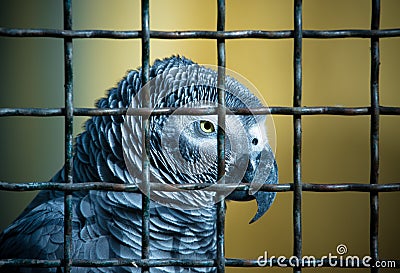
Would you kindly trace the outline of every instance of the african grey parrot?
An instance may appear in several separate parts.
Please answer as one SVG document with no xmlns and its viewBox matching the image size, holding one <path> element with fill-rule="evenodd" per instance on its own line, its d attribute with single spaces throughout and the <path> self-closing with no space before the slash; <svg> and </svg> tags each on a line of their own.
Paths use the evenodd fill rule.
<svg viewBox="0 0 400 273">
<path fill-rule="evenodd" d="M 73 255 L 73 259 L 107 259 L 118 258 L 139 259 L 141 255 L 141 193 L 88 190 L 90 191 L 73 191 Z M 156 115 L 150 115 L 150 180 L 169 185 L 189 183 L 217 183 L 216 145 L 217 123 L 214 116 Z M 198 192 L 193 195 L 183 192 L 154 192 L 150 208 L 150 258 L 161 259 L 177 258 L 188 259 L 216 259 L 216 201 L 212 191 Z M 140 186 L 142 165 L 140 156 L 142 152 L 141 127 L 141 116 L 94 116 L 86 122 L 86 130 L 76 138 L 73 162 L 73 179 L 74 183 L 96 181 L 120 183 L 136 183 Z M 0 258 L 63 259 L 64 202 L 64 193 L 59 191 L 41 191 L 22 213 L 0 236 Z M 153 107 L 173 107 L 177 108 L 215 106 L 217 101 L 217 73 L 213 70 L 197 64 L 183 57 L 174 56 L 161 60 L 156 60 L 148 73 L 153 84 L 148 85 L 151 94 L 150 101 Z M 249 183 L 254 183 L 256 177 L 262 183 L 277 183 L 277 166 L 266 136 L 265 116 L 239 115 L 226 115 L 226 180 Z M 135 108 L 143 106 L 138 91 L 142 89 L 141 76 L 142 70 L 131 71 L 119 82 L 117 87 L 110 90 L 107 97 L 100 99 L 97 103 L 97 108 Z M 262 107 L 261 102 L 247 88 L 232 77 L 226 76 L 226 108 L 247 108 Z M 228 200 L 246 201 L 256 199 L 259 207 L 253 222 L 265 213 L 275 198 L 275 192 L 236 192 L 226 193 Z M 72 272 L 140 272 L 140 268 L 133 266 L 95 268 L 73 267 Z M 214 267 L 199 267 L 191 268 L 171 267 L 150 268 L 150 272 L 216 272 Z M 57 272 L 56 268 L 10 267 L 0 268 L 0 272 Z M 64 167 L 50 181 L 65 182 Z"/>
</svg>

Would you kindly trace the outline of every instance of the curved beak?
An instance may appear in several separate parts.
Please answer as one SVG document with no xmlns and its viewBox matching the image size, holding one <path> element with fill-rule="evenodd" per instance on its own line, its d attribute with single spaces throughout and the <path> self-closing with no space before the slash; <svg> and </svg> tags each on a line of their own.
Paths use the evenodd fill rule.
<svg viewBox="0 0 400 273">
<path fill-rule="evenodd" d="M 249 183 L 254 188 L 258 189 L 264 184 L 278 184 L 278 170 L 276 161 L 269 147 L 260 152 L 252 152 L 249 156 L 249 160 L 246 172 L 242 180 L 242 183 Z M 227 198 L 228 200 L 241 201 L 245 201 L 256 200 L 257 204 L 257 211 L 254 217 L 250 220 L 249 224 L 253 223 L 262 217 L 270 207 L 275 199 L 276 193 L 274 192 L 257 191 L 254 193 L 247 191 L 233 191 Z"/>
</svg>

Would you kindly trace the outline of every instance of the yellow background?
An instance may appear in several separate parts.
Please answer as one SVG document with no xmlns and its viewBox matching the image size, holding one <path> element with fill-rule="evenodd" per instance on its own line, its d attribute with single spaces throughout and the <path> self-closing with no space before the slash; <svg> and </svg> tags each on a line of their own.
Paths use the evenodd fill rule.
<svg viewBox="0 0 400 273">
<path fill-rule="evenodd" d="M 369 106 L 370 39 L 352 39 L 303 39 L 303 106 Z M 305 183 L 369 183 L 369 116 L 345 116 L 303 116 L 302 178 Z M 63 107 L 63 41 L 55 38 L 0 38 L 0 107 Z M 349 255 L 365 256 L 369 254 L 369 193 L 318 193 L 304 192 L 302 208 L 303 218 L 303 255 L 321 256 L 335 253 L 337 244 L 347 244 Z M 0 181 L 27 182 L 48 180 L 63 165 L 63 117 L 1 117 L 0 122 Z M 293 238 L 292 215 L 292 192 L 279 193 L 269 212 L 255 224 L 247 225 L 256 210 L 255 203 L 228 203 L 226 227 L 226 253 L 228 257 L 255 259 L 267 250 L 269 256 L 292 255 Z M 292 39 L 276 40 L 240 39 L 226 41 L 227 67 L 249 79 L 260 91 L 270 106 L 291 106 L 293 93 Z M 127 70 L 140 66 L 140 40 L 75 39 L 74 44 L 74 103 L 76 107 L 90 107 L 123 77 Z M 366 0 L 303 0 L 303 29 L 370 29 L 371 2 Z M 293 2 L 288 0 L 262 1 L 226 0 L 226 30 L 248 29 L 277 30 L 293 30 Z M 140 1 L 73 0 L 73 29 L 140 30 Z M 150 27 L 154 30 L 216 30 L 216 1 L 154 1 L 150 2 Z M 0 5 L 0 26 L 14 28 L 62 28 L 62 1 L 46 0 L 29 1 L 1 0 Z M 380 193 L 379 244 L 380 258 L 400 259 L 399 213 L 400 193 Z M 380 183 L 400 182 L 399 164 L 400 160 L 400 117 L 380 116 Z M 380 104 L 386 106 L 399 106 L 400 38 L 381 39 Z M 151 44 L 151 61 L 178 53 L 200 63 L 217 64 L 216 40 L 162 40 L 152 39 Z M 292 117 L 276 115 L 274 119 L 277 133 L 277 159 L 281 183 L 292 183 L 292 148 L 293 144 Z M 35 193 L 0 192 L 0 230 L 7 226 L 33 197 Z M 400 28 L 400 0 L 382 0 L 381 28 Z M 80 133 L 85 117 L 75 117 L 74 134 Z M 291 272 L 291 269 L 273 268 L 270 272 Z M 245 269 L 228 268 L 226 272 L 241 272 Z M 266 269 L 246 269 L 252 272 L 260 272 Z M 335 272 L 348 272 L 348 269 L 335 269 Z M 328 268 L 317 272 L 331 272 Z M 311 268 L 303 272 L 317 271 Z M 367 272 L 366 268 L 356 272 Z"/>
</svg>

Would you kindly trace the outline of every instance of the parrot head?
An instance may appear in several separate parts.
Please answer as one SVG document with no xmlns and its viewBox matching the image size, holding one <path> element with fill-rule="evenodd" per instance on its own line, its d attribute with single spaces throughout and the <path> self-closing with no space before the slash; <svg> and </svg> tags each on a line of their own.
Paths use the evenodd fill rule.
<svg viewBox="0 0 400 273">
<path fill-rule="evenodd" d="M 262 102 L 247 87 L 230 75 L 225 76 L 225 106 L 226 116 L 224 128 L 220 127 L 217 114 L 198 114 L 190 115 L 185 112 L 188 108 L 203 108 L 216 109 L 218 105 L 217 70 L 209 67 L 202 66 L 184 58 L 174 57 L 160 61 L 156 61 L 150 71 L 151 80 L 132 98 L 130 109 L 143 107 L 141 91 L 150 92 L 150 104 L 153 109 L 169 107 L 176 109 L 171 115 L 150 114 L 146 116 L 137 116 L 127 113 L 122 131 L 124 158 L 133 182 L 142 188 L 142 128 L 145 117 L 149 121 L 150 182 L 160 183 L 173 189 L 175 185 L 204 183 L 212 186 L 193 190 L 151 190 L 150 196 L 153 201 L 175 208 L 184 209 L 194 209 L 212 206 L 222 199 L 238 201 L 256 200 L 259 208 L 250 223 L 257 221 L 270 207 L 275 197 L 275 192 L 258 191 L 263 184 L 273 184 L 278 183 L 277 166 L 267 134 L 266 117 L 258 115 L 235 115 L 228 109 L 237 108 L 245 108 L 249 109 L 263 106 Z M 225 174 L 223 182 L 231 187 L 218 187 L 222 181 L 218 181 L 217 146 L 218 130 L 223 130 L 225 137 Z M 233 191 L 240 182 L 250 184 L 249 191 Z"/>
</svg>

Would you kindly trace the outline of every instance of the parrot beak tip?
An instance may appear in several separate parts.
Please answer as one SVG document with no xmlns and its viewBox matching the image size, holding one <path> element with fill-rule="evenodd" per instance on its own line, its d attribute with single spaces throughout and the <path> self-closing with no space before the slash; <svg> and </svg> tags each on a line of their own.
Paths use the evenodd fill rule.
<svg viewBox="0 0 400 273">
<path fill-rule="evenodd" d="M 250 220 L 249 224 L 251 224 L 255 222 L 263 216 L 267 211 L 273 202 L 276 194 L 273 192 L 261 192 L 259 191 L 254 194 L 257 204 L 257 211 L 254 217 Z"/>
</svg>

